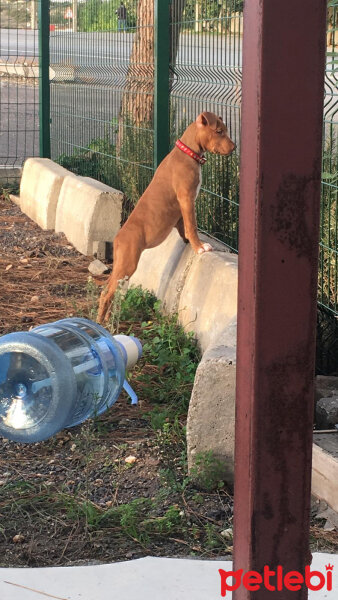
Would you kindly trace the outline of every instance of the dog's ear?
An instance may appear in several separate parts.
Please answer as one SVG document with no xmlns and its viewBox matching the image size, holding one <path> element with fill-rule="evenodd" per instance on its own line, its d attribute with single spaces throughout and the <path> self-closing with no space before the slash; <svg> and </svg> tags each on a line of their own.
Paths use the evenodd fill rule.
<svg viewBox="0 0 338 600">
<path fill-rule="evenodd" d="M 208 126 L 209 124 L 209 122 L 207 116 L 205 112 L 201 112 L 203 113 L 199 114 L 196 120 L 197 125 L 202 126 Z"/>
<path fill-rule="evenodd" d="M 223 121 L 223 120 L 221 116 L 219 116 L 218 118 L 222 123 Z"/>
</svg>

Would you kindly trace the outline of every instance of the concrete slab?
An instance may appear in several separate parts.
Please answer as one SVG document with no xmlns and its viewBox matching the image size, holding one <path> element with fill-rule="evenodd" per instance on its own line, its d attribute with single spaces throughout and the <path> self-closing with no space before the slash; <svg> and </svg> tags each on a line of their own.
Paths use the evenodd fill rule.
<svg viewBox="0 0 338 600">
<path fill-rule="evenodd" d="M 36 569 L 0 569 L 0 597 L 6 600 L 41 600 L 46 597 L 60 600 L 130 600 L 135 599 L 146 600 L 150 597 L 166 600 L 185 600 L 190 597 L 196 600 L 215 600 L 221 598 L 221 593 L 219 569 L 232 571 L 232 561 L 207 561 L 197 560 L 147 557 L 133 561 L 101 565 Z M 312 570 L 317 570 L 326 574 L 325 566 L 329 563 L 334 566 L 333 573 L 333 590 L 309 591 L 309 600 L 326 600 L 337 597 L 338 585 L 338 555 L 317 553 L 313 555 Z M 225 597 L 231 599 L 231 592 L 227 592 Z"/>
<path fill-rule="evenodd" d="M 197 255 L 193 253 L 190 244 L 185 245 L 175 228 L 162 244 L 151 250 L 145 250 L 142 254 L 136 271 L 130 280 L 130 285 L 139 285 L 151 291 L 162 301 L 167 312 L 179 312 L 179 320 L 186 329 L 195 333 L 203 352 L 207 349 L 210 344 L 217 339 L 229 322 L 237 312 L 237 287 L 238 259 L 237 255 L 229 253 L 225 246 L 200 233 L 201 240 L 210 242 L 214 248 L 213 252 Z"/>
<path fill-rule="evenodd" d="M 43 158 L 30 158 L 25 161 L 20 186 L 20 206 L 22 211 L 39 225 L 44 230 L 55 229 L 56 209 L 62 184 L 66 175 L 75 179 L 75 176 L 65 169 L 51 160 Z"/>
<path fill-rule="evenodd" d="M 193 473 L 196 459 L 200 460 L 205 453 L 211 451 L 216 460 L 222 461 L 224 468 L 219 471 L 219 480 L 223 478 L 231 484 L 233 480 L 234 458 L 235 379 L 236 375 L 236 332 L 238 257 L 232 254 L 221 244 L 206 236 L 200 234 L 202 239 L 212 244 L 214 251 L 200 255 L 194 254 L 190 245 L 183 242 L 175 228 L 168 237 L 160 246 L 142 253 L 137 270 L 130 280 L 130 285 L 139 285 L 152 291 L 162 302 L 165 312 L 178 312 L 179 320 L 185 329 L 194 333 L 203 352 L 203 357 L 197 370 L 189 408 L 187 428 L 188 459 L 189 471 Z"/>
<path fill-rule="evenodd" d="M 120 227 L 123 196 L 123 193 L 93 179 L 85 177 L 75 177 L 71 175 L 65 178 L 61 188 L 56 212 L 55 231 L 64 233 L 69 241 L 80 252 L 85 255 L 93 255 L 97 247 L 97 242 L 112 242 Z"/>
<path fill-rule="evenodd" d="M 136 271 L 130 280 L 130 284 L 135 286 L 139 285 L 151 291 L 162 301 L 164 310 L 169 313 L 177 311 L 180 294 L 182 290 L 187 272 L 194 256 L 190 244 L 185 244 L 175 228 L 162 244 L 150 250 L 145 250 L 142 254 Z"/>
<path fill-rule="evenodd" d="M 233 485 L 234 473 L 235 403 L 236 379 L 236 347 L 237 317 L 235 316 L 216 341 L 205 352 L 197 369 L 188 412 L 187 427 L 187 452 L 189 473 L 193 474 L 197 458 L 201 459 L 208 451 L 212 450 L 213 456 L 219 463 L 215 472 L 216 480 L 224 480 Z"/>
<path fill-rule="evenodd" d="M 180 321 L 187 331 L 194 331 L 196 335 L 203 352 L 217 339 L 231 319 L 237 315 L 237 295 L 238 261 L 237 255 L 218 251 L 214 251 L 195 256 L 186 277 L 180 298 L 178 308 Z"/>
<path fill-rule="evenodd" d="M 37 59 L 28 57 L 29 56 L 18 57 L 6 57 L 6 59 L 0 57 L 0 74 L 4 74 L 9 77 L 24 78 L 33 78 L 37 79 L 39 76 L 39 63 Z M 49 72 L 50 79 L 54 78 L 55 74 L 54 70 L 50 67 Z"/>
</svg>

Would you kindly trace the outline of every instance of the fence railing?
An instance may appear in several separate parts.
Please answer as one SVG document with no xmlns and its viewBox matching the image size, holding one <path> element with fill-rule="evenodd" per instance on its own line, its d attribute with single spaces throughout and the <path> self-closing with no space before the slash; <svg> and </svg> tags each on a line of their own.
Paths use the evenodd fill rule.
<svg viewBox="0 0 338 600">
<path fill-rule="evenodd" d="M 170 129 L 172 146 L 184 129 L 203 109 L 219 114 L 227 124 L 232 138 L 239 148 L 240 138 L 240 113 L 242 60 L 243 0 L 226 0 L 221 3 L 204 1 L 183 3 L 178 0 L 173 0 L 174 11 L 171 26 L 171 47 L 175 49 L 172 53 L 171 60 Z M 229 158 L 211 155 L 203 168 L 203 179 L 197 204 L 197 215 L 200 228 L 224 242 L 233 250 L 238 249 L 239 156 L 235 153 Z"/>
<path fill-rule="evenodd" d="M 154 17 L 153 2 L 145 1 L 125 0 L 126 19 L 119 19 L 116 13 L 120 3 L 111 1 L 78 4 L 77 21 L 77 30 L 74 32 L 74 23 L 63 5 L 51 2 L 50 60 L 52 73 L 51 87 L 51 145 L 52 157 L 68 168 L 77 173 L 91 176 L 123 190 L 131 203 L 135 203 L 148 184 L 153 174 L 154 134 Z"/>
<path fill-rule="evenodd" d="M 328 0 L 327 55 L 325 83 L 322 174 L 321 224 L 319 262 L 318 298 L 319 307 L 318 318 L 318 356 L 321 363 L 319 367 L 323 372 L 338 371 L 338 0 Z"/>
<path fill-rule="evenodd" d="M 243 0 L 125 0 L 122 9 L 120 0 L 96 0 L 64 2 L 49 0 L 50 32 L 39 10 L 41 2 L 34 0 L 29 2 L 0 0 L 1 72 L 0 105 L 0 166 L 21 166 L 25 157 L 39 153 L 39 120 L 44 131 L 40 131 L 40 147 L 47 156 L 50 114 L 51 157 L 76 173 L 96 178 L 124 191 L 126 198 L 124 219 L 147 186 L 159 161 L 173 145 L 186 126 L 203 110 L 218 112 L 226 122 L 238 149 L 229 159 L 211 155 L 203 169 L 203 181 L 197 204 L 198 227 L 224 242 L 235 252 L 238 246 L 239 168 L 243 11 Z M 333 359 L 328 359 L 331 371 L 338 355 L 338 260 L 337 250 L 338 228 L 338 91 L 338 0 L 328 0 L 327 59 L 325 84 L 319 296 L 320 318 L 318 339 L 328 339 L 326 346 L 333 350 Z M 40 14 L 40 49 L 49 37 L 50 69 L 39 60 L 37 27 L 39 23 Z M 47 86 L 51 97 L 44 96 Z M 40 112 L 38 101 L 40 91 Z"/>
</svg>

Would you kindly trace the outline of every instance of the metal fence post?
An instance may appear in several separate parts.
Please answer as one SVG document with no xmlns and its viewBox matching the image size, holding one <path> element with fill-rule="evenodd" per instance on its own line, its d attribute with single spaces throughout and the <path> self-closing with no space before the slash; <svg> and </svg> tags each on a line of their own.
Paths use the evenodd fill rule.
<svg viewBox="0 0 338 600">
<path fill-rule="evenodd" d="M 39 117 L 40 153 L 40 157 L 46 158 L 50 158 L 51 153 L 50 144 L 50 94 L 49 71 L 49 65 L 50 59 L 49 55 L 50 19 L 50 4 L 49 0 L 40 0 L 39 3 L 39 87 Z"/>
<path fill-rule="evenodd" d="M 169 15 L 170 0 L 154 0 L 155 4 L 154 19 L 154 110 L 154 167 L 156 168 L 169 151 L 169 85 L 170 37 L 169 28 L 170 24 Z"/>
<path fill-rule="evenodd" d="M 233 600 L 270 599 L 273 590 L 275 600 L 305 600 L 308 595 L 306 583 L 286 588 L 278 574 L 297 570 L 304 578 L 305 566 L 310 564 L 309 539 L 316 313 L 320 200 L 321 158 L 325 49 L 326 2 L 314 0 L 249 0 L 244 7 L 243 89 L 241 164 L 237 368 L 234 543 L 234 570 L 258 571 L 261 585 L 258 593 L 255 586 L 240 587 L 234 591 Z"/>
</svg>

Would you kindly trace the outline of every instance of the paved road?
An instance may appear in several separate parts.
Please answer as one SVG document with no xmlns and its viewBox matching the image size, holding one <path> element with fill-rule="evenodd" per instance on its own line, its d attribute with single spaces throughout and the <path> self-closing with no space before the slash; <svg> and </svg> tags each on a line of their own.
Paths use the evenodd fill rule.
<svg viewBox="0 0 338 600">
<path fill-rule="evenodd" d="M 78 66 L 91 66 L 104 65 L 105 67 L 114 66 L 116 60 L 128 62 L 133 41 L 134 34 L 130 33 L 115 32 L 99 33 L 76 33 L 65 31 L 51 32 L 50 43 L 51 62 L 58 63 L 66 61 Z M 206 34 L 196 36 L 183 33 L 180 37 L 178 60 L 181 64 L 235 66 L 240 67 L 242 62 L 242 44 L 239 38 L 232 36 L 214 36 Z M 0 32 L 0 56 L 5 59 L 18 56 L 38 57 L 38 31 L 6 29 L 2 28 Z"/>
<path fill-rule="evenodd" d="M 114 120 L 118 116 L 134 35 L 130 33 L 88 33 L 56 32 L 51 34 L 50 45 L 51 64 L 55 65 L 56 78 L 51 86 L 52 128 L 53 144 L 56 154 L 73 152 L 73 145 L 85 148 L 91 140 L 108 136 L 113 142 L 114 134 Z M 224 105 L 240 100 L 240 79 L 241 45 L 239 39 L 204 35 L 198 37 L 181 34 L 176 66 L 176 81 L 173 95 L 184 100 L 178 100 L 177 115 L 188 118 L 202 110 L 217 110 L 226 117 Z M 4 82 L 0 98 L 1 117 L 0 140 L 0 165 L 9 156 L 11 162 L 16 157 L 19 164 L 25 156 L 32 155 L 38 151 L 38 138 L 37 134 L 38 120 L 37 86 Z M 38 40 L 37 31 L 0 29 L 0 55 L 3 60 L 15 60 L 16 56 L 38 57 Z M 75 66 L 77 81 L 69 84 L 63 82 L 65 64 Z M 234 128 L 239 129 L 239 108 L 232 115 L 232 120 L 237 122 Z"/>
<path fill-rule="evenodd" d="M 18 85 L 10 80 L 6 80 L 0 79 L 0 166 L 5 165 L 12 167 L 20 167 L 25 157 L 37 155 L 39 150 L 38 111 L 38 87 L 30 82 Z"/>
</svg>

